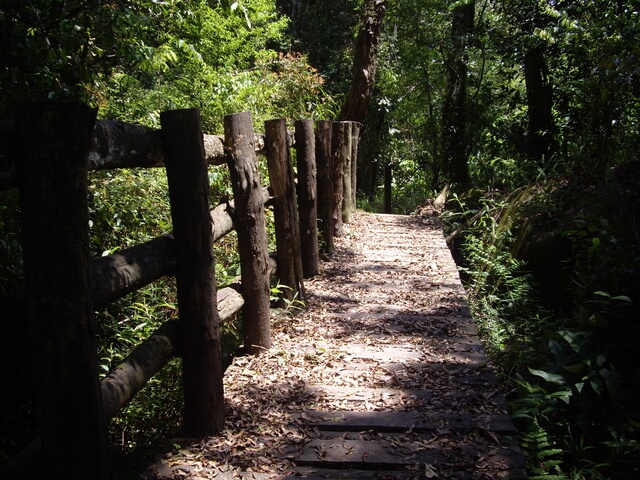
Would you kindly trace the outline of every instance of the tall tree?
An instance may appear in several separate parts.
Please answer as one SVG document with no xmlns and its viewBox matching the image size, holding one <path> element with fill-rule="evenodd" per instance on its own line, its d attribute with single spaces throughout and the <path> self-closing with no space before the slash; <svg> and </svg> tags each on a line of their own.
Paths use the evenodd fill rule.
<svg viewBox="0 0 640 480">
<path fill-rule="evenodd" d="M 551 46 L 555 40 L 551 40 L 546 32 L 553 23 L 553 16 L 558 13 L 543 2 L 536 0 L 517 1 L 507 0 L 498 3 L 498 10 L 503 13 L 506 24 L 511 28 L 512 34 L 511 42 L 506 48 L 520 52 L 522 56 L 518 59 L 524 74 L 528 122 L 524 152 L 536 168 L 540 168 L 554 154 L 556 147 L 556 129 L 553 111 L 553 86 L 548 62 Z"/>
<path fill-rule="evenodd" d="M 451 40 L 449 54 L 446 60 L 446 83 L 442 116 L 442 144 L 440 169 L 443 182 L 467 183 L 469 178 L 467 166 L 467 154 L 468 148 L 466 118 L 467 86 L 467 47 L 469 38 L 473 31 L 475 10 L 475 0 L 459 3 L 453 7 L 452 14 Z"/>
<path fill-rule="evenodd" d="M 290 18 L 289 31 L 292 41 L 290 50 L 308 55 L 309 63 L 321 72 L 327 83 L 327 87 L 332 90 L 347 91 L 350 74 L 349 67 L 350 59 L 346 52 L 352 47 L 354 32 L 359 20 L 357 11 L 363 0 L 277 0 L 278 9 Z"/>
<path fill-rule="evenodd" d="M 339 119 L 363 123 L 371 100 L 375 84 L 377 65 L 378 46 L 381 29 L 387 6 L 385 0 L 365 0 L 360 21 L 360 27 L 355 42 L 353 65 L 353 75 L 350 89 L 339 115 Z"/>
<path fill-rule="evenodd" d="M 553 88 L 550 80 L 548 68 L 543 47 L 537 45 L 530 48 L 525 52 L 523 63 L 527 96 L 528 118 L 527 154 L 537 164 L 542 164 L 544 160 L 551 157 L 555 149 L 555 123 L 553 115 Z"/>
</svg>

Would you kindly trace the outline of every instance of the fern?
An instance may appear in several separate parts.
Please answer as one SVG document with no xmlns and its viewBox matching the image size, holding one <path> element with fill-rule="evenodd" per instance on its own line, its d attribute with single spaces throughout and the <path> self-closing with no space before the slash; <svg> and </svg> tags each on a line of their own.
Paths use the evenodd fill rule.
<svg viewBox="0 0 640 480">
<path fill-rule="evenodd" d="M 555 394 L 549 394 L 542 387 L 529 383 L 520 376 L 516 382 L 520 393 L 519 398 L 512 402 L 513 411 L 512 416 L 519 428 L 518 442 L 529 459 L 529 469 L 532 474 L 531 479 L 566 479 L 562 472 L 564 451 L 557 444 L 557 432 L 550 429 L 564 428 L 563 422 L 554 421 L 557 413 L 560 409 L 559 403 L 563 402 L 563 397 Z"/>
</svg>

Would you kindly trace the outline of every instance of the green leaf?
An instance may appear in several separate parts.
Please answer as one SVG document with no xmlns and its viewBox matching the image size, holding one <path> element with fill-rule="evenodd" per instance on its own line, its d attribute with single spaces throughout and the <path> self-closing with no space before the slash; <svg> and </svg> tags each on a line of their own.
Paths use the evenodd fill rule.
<svg viewBox="0 0 640 480">
<path fill-rule="evenodd" d="M 584 370 L 587 365 L 585 362 L 580 362 L 578 363 L 564 366 L 563 369 L 571 373 L 578 373 Z"/>
<path fill-rule="evenodd" d="M 566 357 L 566 353 L 564 349 L 560 343 L 558 341 L 554 340 L 550 340 L 548 345 L 550 350 L 554 355 L 558 359 L 563 359 Z"/>
<path fill-rule="evenodd" d="M 560 385 L 566 385 L 566 381 L 562 375 L 550 373 L 542 370 L 538 370 L 530 368 L 528 368 L 531 374 L 538 376 L 549 382 L 554 383 Z"/>
<path fill-rule="evenodd" d="M 632 304 L 633 304 L 633 302 L 630 297 L 629 297 L 625 295 L 620 295 L 618 296 L 613 297 L 610 299 Z"/>
</svg>

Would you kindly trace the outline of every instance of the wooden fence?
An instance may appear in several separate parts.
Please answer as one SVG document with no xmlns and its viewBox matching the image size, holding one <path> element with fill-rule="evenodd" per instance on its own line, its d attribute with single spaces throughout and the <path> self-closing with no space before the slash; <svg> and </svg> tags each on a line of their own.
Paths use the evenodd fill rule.
<svg viewBox="0 0 640 480">
<path fill-rule="evenodd" d="M 330 255 L 334 239 L 355 208 L 355 177 L 359 124 L 323 121 L 298 120 L 293 135 L 287 131 L 284 118 L 265 122 L 265 135 L 255 135 L 249 112 L 224 117 L 224 138 L 202 134 L 198 109 L 162 112 L 160 131 L 114 121 L 95 122 L 96 111 L 80 104 L 23 106 L 15 116 L 15 140 L 22 146 L 19 157 L 4 156 L 0 187 L 19 186 L 22 215 L 26 287 L 23 296 L 29 324 L 29 353 L 34 360 L 35 394 L 40 436 L 12 462 L 6 472 L 26 472 L 42 461 L 53 478 L 112 478 L 113 465 L 109 456 L 107 424 L 174 355 L 182 356 L 185 405 L 183 422 L 186 435 L 196 437 L 217 434 L 224 426 L 224 411 L 219 323 L 242 310 L 245 351 L 255 354 L 270 347 L 270 276 L 274 269 L 289 298 L 305 298 L 303 279 L 317 274 L 319 244 Z M 162 167 L 166 167 L 174 232 L 111 255 L 90 259 L 88 255 L 88 215 L 87 198 L 88 170 L 127 167 Z M 166 275 L 176 275 L 179 319 L 168 321 L 139 346 L 113 371 L 99 383 L 92 312 Z M 241 281 L 216 292 L 212 244 L 236 228 L 241 267 Z M 234 200 L 209 210 L 207 164 L 221 165 L 226 162 L 230 170 Z M 277 247 L 275 258 L 268 253 L 264 208 L 273 204 Z M 267 154 L 270 188 L 261 185 L 256 154 Z M 297 187 L 289 150 L 294 144 L 297 152 Z"/>
</svg>

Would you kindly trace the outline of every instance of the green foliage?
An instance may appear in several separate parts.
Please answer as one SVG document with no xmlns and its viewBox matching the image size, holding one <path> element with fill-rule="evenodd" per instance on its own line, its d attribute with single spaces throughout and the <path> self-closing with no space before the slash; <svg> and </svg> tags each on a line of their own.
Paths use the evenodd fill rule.
<svg viewBox="0 0 640 480">
<path fill-rule="evenodd" d="M 533 375 L 544 380 L 548 388 L 530 383 L 520 377 L 517 383 L 520 395 L 513 402 L 513 416 L 521 429 L 520 443 L 532 459 L 532 471 L 543 478 L 550 472 L 571 474 L 571 478 L 610 478 L 612 472 L 621 472 L 620 459 L 622 453 L 630 464 L 637 455 L 637 444 L 635 440 L 619 442 L 612 440 L 621 436 L 628 438 L 618 424 L 624 411 L 619 390 L 619 379 L 605 355 L 596 351 L 590 334 L 585 332 L 560 331 L 559 338 L 549 341 L 549 347 L 555 358 L 547 370 L 528 369 Z M 552 448 L 563 442 L 563 449 Z M 613 438 L 607 441 L 602 440 L 607 437 Z M 552 456 L 552 462 L 545 461 Z"/>
<path fill-rule="evenodd" d="M 335 94 L 345 95 L 349 87 L 352 68 L 352 44 L 359 18 L 359 12 L 363 2 L 359 0 L 324 0 L 320 2 L 308 2 L 301 4 L 294 0 L 284 0 L 277 2 L 279 6 L 291 20 L 288 29 L 290 40 L 289 50 L 304 53 L 309 59 L 309 63 L 321 72 L 327 83 L 329 90 Z"/>
<path fill-rule="evenodd" d="M 97 256 L 108 254 L 121 248 L 126 248 L 151 239 L 171 231 L 171 218 L 168 200 L 168 186 L 164 169 L 148 169 L 146 170 L 126 170 L 95 172 L 91 174 L 89 192 L 90 238 L 92 255 Z"/>
<path fill-rule="evenodd" d="M 517 220 L 508 202 L 500 197 L 478 196 L 479 191 L 464 197 L 453 196 L 457 209 L 444 213 L 449 230 L 462 229 L 464 240 L 461 247 L 465 263 L 461 270 L 467 281 L 466 289 L 470 296 L 472 310 L 488 349 L 503 367 L 502 374 L 508 377 L 532 362 L 540 360 L 539 341 L 549 335 L 548 330 L 552 321 L 550 314 L 539 306 L 531 274 L 527 271 L 525 263 L 513 256 L 512 251 L 517 235 Z"/>
<path fill-rule="evenodd" d="M 637 337 L 637 293 L 634 283 L 638 254 L 637 234 L 630 208 L 637 203 L 634 196 L 629 197 L 609 180 L 609 185 L 600 186 L 587 197 L 582 191 L 578 195 L 569 187 L 562 191 L 536 186 L 520 189 L 505 198 L 472 191 L 453 198 L 456 209 L 445 214 L 450 230 L 464 228 L 464 273 L 474 315 L 487 348 L 504 379 L 517 387 L 517 394 L 510 401 L 519 431 L 519 442 L 530 458 L 529 468 L 533 478 L 615 478 L 623 472 L 638 470 L 637 387 L 638 372 L 633 339 Z M 572 258 L 564 262 L 573 280 L 573 297 L 576 303 L 575 316 L 562 316 L 541 308 L 532 275 L 514 253 L 520 251 L 523 235 L 540 225 L 557 227 L 559 220 L 549 220 L 550 215 L 564 215 L 565 235 L 573 244 Z M 531 219 L 545 217 L 543 224 Z"/>
<path fill-rule="evenodd" d="M 10 2 L 0 10 L 4 49 L 0 55 L 0 110 L 15 100 L 62 99 L 80 99 L 99 105 L 101 116 L 159 127 L 159 112 L 169 109 L 197 107 L 201 109 L 204 129 L 213 133 L 222 131 L 222 116 L 250 109 L 258 125 L 265 119 L 284 116 L 293 118 L 329 116 L 339 109 L 323 86 L 324 80 L 308 63 L 304 55 L 281 53 L 286 42 L 285 30 L 289 20 L 278 13 L 273 2 L 265 0 L 247 0 L 231 3 L 206 1 L 186 2 L 182 0 L 129 2 L 124 0 L 102 4 L 48 0 L 35 6 L 30 2 Z"/>
<path fill-rule="evenodd" d="M 519 376 L 516 382 L 519 394 L 518 398 L 512 402 L 512 417 L 519 427 L 519 433 L 518 440 L 521 447 L 528 454 L 530 469 L 534 476 L 529 478 L 546 479 L 566 479 L 561 470 L 563 449 L 557 447 L 557 437 L 546 429 L 552 424 L 558 429 L 566 428 L 566 423 L 559 414 L 561 410 L 560 404 L 566 402 L 565 393 L 549 393 L 541 387 L 530 383 Z"/>
<path fill-rule="evenodd" d="M 261 111 L 272 105 L 271 101 L 273 85 L 263 81 L 271 63 L 278 58 L 278 53 L 266 45 L 276 45 L 282 41 L 287 19 L 278 16 L 272 3 L 261 0 L 249 0 L 241 4 L 237 2 L 225 8 L 221 5 L 214 7 L 207 1 L 190 2 L 188 10 L 182 2 L 171 2 L 171 11 L 163 13 L 161 20 L 164 28 L 152 30 L 142 55 L 133 62 L 122 64 L 110 75 L 103 78 L 103 94 L 100 102 L 105 116 L 157 126 L 159 122 L 159 112 L 167 109 L 197 107 L 201 109 L 205 131 L 220 132 L 222 115 L 244 110 Z"/>
<path fill-rule="evenodd" d="M 133 349 L 152 334 L 161 324 L 177 315 L 175 280 L 170 278 L 158 281 L 112 304 L 107 308 L 96 313 L 96 321 L 98 328 L 98 353 L 100 373 L 104 376 L 117 367 Z M 157 448 L 164 439 L 179 426 L 182 397 L 180 378 L 179 360 L 174 360 L 153 378 L 125 409 L 120 412 L 110 423 L 110 431 L 112 442 L 126 452 L 136 449 Z"/>
<path fill-rule="evenodd" d="M 280 55 L 273 58 L 262 60 L 250 69 L 232 72 L 222 71 L 217 72 L 203 64 L 189 72 L 175 72 L 176 78 L 159 77 L 155 83 L 146 86 L 140 79 L 124 73 L 114 74 L 106 85 L 109 101 L 104 107 L 102 115 L 159 127 L 159 113 L 165 109 L 200 107 L 204 131 L 211 133 L 222 133 L 222 116 L 241 111 L 252 111 L 256 130 L 266 119 L 282 117 L 296 118 L 327 118 L 333 116 L 337 108 L 335 102 L 324 90 L 322 77 L 306 63 L 306 58 L 299 55 Z"/>
<path fill-rule="evenodd" d="M 24 273 L 22 255 L 21 228 L 19 215 L 20 213 L 17 191 L 4 191 L 0 193 L 0 296 L 11 293 L 16 290 L 24 280 Z"/>
<path fill-rule="evenodd" d="M 286 285 L 280 284 L 279 282 L 270 288 L 270 301 L 274 303 L 280 303 L 284 301 L 284 306 L 273 310 L 277 317 L 286 318 L 291 316 L 304 309 L 305 305 L 303 301 L 299 299 L 297 293 L 293 299 L 288 299 L 284 293 L 287 290 L 292 290 L 292 288 Z"/>
<path fill-rule="evenodd" d="M 100 77 L 116 65 L 143 63 L 153 57 L 159 62 L 168 60 L 171 56 L 167 50 L 156 52 L 156 45 L 151 41 L 161 19 L 171 12 L 177 1 L 158 2 L 153 0 L 100 2 L 46 0 L 37 2 L 6 1 L 0 9 L 0 20 L 3 48 L 0 57 L 0 105 L 14 101 L 55 100 L 80 100 L 89 101 L 94 98 L 100 85 Z"/>
</svg>

